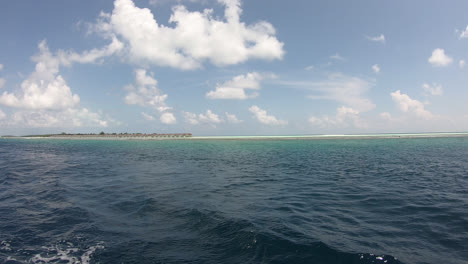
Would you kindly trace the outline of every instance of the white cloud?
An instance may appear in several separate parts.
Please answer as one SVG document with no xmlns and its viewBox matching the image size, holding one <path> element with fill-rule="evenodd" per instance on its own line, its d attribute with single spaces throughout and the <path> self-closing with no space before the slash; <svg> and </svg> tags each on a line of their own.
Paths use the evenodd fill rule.
<svg viewBox="0 0 468 264">
<path fill-rule="evenodd" d="M 213 123 L 217 124 L 223 122 L 223 120 L 218 116 L 220 115 L 214 114 L 211 110 L 207 110 L 206 113 L 207 114 L 199 114 L 198 117 L 200 122 L 203 123 Z"/>
<path fill-rule="evenodd" d="M 367 39 L 371 41 L 385 43 L 385 37 L 382 33 L 381 35 L 373 37 L 369 36 L 366 36 Z"/>
<path fill-rule="evenodd" d="M 445 53 L 444 49 L 440 49 L 438 48 L 433 51 L 431 56 L 428 60 L 428 62 L 432 64 L 434 66 L 443 67 L 447 66 L 452 63 L 453 59 L 445 54 Z"/>
<path fill-rule="evenodd" d="M 184 117 L 186 122 L 193 125 L 202 124 L 208 124 L 213 126 L 214 128 L 216 124 L 218 124 L 224 122 L 224 120 L 210 110 L 207 110 L 205 114 L 196 114 L 188 112 L 183 112 Z"/>
<path fill-rule="evenodd" d="M 149 0 L 149 2 L 148 2 L 150 6 L 156 6 L 168 3 L 173 3 L 175 2 L 179 3 L 183 1 L 195 3 L 197 2 L 201 2 L 204 3 L 208 1 L 206 0 Z"/>
<path fill-rule="evenodd" d="M 165 101 L 168 97 L 168 94 L 163 94 L 161 90 L 157 88 L 157 80 L 151 76 L 147 74 L 146 70 L 142 69 L 136 69 L 135 72 L 135 84 L 126 86 L 125 88 L 128 92 L 124 99 L 126 104 L 135 105 L 139 105 L 145 107 L 150 107 L 160 112 L 162 112 L 172 109 L 168 107 Z"/>
<path fill-rule="evenodd" d="M 154 6 L 155 6 L 160 2 L 162 1 L 159 0 L 149 0 L 149 5 Z"/>
<path fill-rule="evenodd" d="M 0 104 L 11 107 L 29 109 L 39 109 L 56 110 L 76 107 L 80 102 L 79 96 L 73 93 L 63 77 L 59 73 L 60 65 L 70 66 L 73 62 L 84 63 L 91 63 L 104 56 L 109 56 L 118 50 L 118 45 L 115 38 L 111 44 L 101 49 L 95 49 L 78 54 L 73 52 L 60 51 L 55 55 L 51 53 L 47 45 L 46 41 L 41 41 L 38 46 L 40 53 L 32 58 L 36 64 L 35 71 L 31 74 L 29 78 L 22 82 L 20 91 L 13 93 L 4 92 L 0 97 Z"/>
<path fill-rule="evenodd" d="M 125 42 L 127 57 L 135 62 L 152 63 L 157 65 L 174 67 L 180 69 L 192 69 L 201 67 L 204 61 L 209 61 L 218 66 L 230 65 L 244 62 L 250 59 L 263 59 L 267 60 L 282 59 L 284 53 L 283 44 L 276 39 L 274 26 L 264 20 L 255 24 L 247 25 L 239 20 L 242 12 L 240 0 L 218 0 L 219 3 L 225 6 L 224 20 L 213 16 L 213 9 L 206 9 L 202 12 L 192 12 L 187 10 L 185 6 L 179 5 L 174 7 L 168 23 L 174 23 L 174 27 L 166 26 L 158 23 L 149 9 L 136 7 L 132 0 L 115 0 L 112 14 L 101 13 L 98 23 L 92 29 L 101 33 L 105 38 L 115 34 Z"/>
<path fill-rule="evenodd" d="M 200 123 L 199 122 L 196 114 L 188 112 L 183 112 L 184 117 L 186 122 L 192 125 L 196 125 Z"/>
<path fill-rule="evenodd" d="M 427 94 L 432 95 L 439 96 L 443 94 L 443 89 L 441 85 L 435 83 L 432 85 L 430 85 L 426 83 L 424 83 L 422 87 Z"/>
<path fill-rule="evenodd" d="M 262 109 L 255 105 L 254 105 L 250 107 L 249 110 L 260 123 L 268 125 L 287 125 L 288 123 L 287 121 L 278 119 L 274 116 L 272 115 L 268 115 L 266 111 Z"/>
<path fill-rule="evenodd" d="M 62 128 L 65 127 L 106 127 L 112 124 L 117 125 L 120 123 L 108 117 L 104 116 L 100 113 L 93 112 L 85 108 L 71 108 L 59 111 L 35 110 L 24 110 L 18 111 L 12 114 L 9 119 L 1 123 L 6 127 L 30 127 L 35 128 L 58 127 Z"/>
<path fill-rule="evenodd" d="M 154 121 L 155 119 L 153 116 L 144 112 L 141 112 L 141 114 L 145 120 L 150 121 Z"/>
<path fill-rule="evenodd" d="M 0 78 L 0 89 L 4 87 L 3 86 L 6 84 L 6 80 L 4 78 Z"/>
<path fill-rule="evenodd" d="M 329 58 L 334 60 L 343 61 L 346 59 L 339 54 L 337 53 L 335 54 L 330 56 Z"/>
<path fill-rule="evenodd" d="M 380 73 L 380 69 L 381 70 L 378 64 L 376 64 L 372 66 L 372 70 L 376 73 Z"/>
<path fill-rule="evenodd" d="M 380 115 L 380 119 L 381 118 L 385 120 L 392 120 L 393 118 L 391 114 L 387 112 L 382 112 L 384 113 L 380 113 L 379 117 Z"/>
<path fill-rule="evenodd" d="M 22 82 L 21 86 L 21 90 L 16 93 L 3 92 L 0 96 L 0 104 L 10 107 L 29 109 L 36 109 L 57 110 L 77 107 L 79 103 L 80 99 L 78 95 L 72 93 L 70 88 L 62 77 L 58 75 L 60 63 L 59 59 L 50 52 L 44 40 L 39 44 L 40 54 L 32 58 L 36 63 L 35 72 L 33 72 L 29 78 Z"/>
<path fill-rule="evenodd" d="M 228 123 L 236 124 L 244 122 L 242 121 L 244 120 L 239 120 L 236 115 L 232 114 L 227 113 L 229 112 L 225 112 L 226 118 Z"/>
<path fill-rule="evenodd" d="M 65 54 L 76 54 L 61 51 L 56 55 L 50 52 L 45 41 L 39 42 L 39 54 L 32 57 L 32 61 L 36 62 L 35 71 L 25 80 L 20 85 L 21 89 L 11 92 L 4 91 L 0 96 L 0 104 L 10 107 L 23 109 L 11 115 L 9 120 L 3 122 L 4 125 L 12 126 L 41 127 L 86 126 L 106 126 L 110 123 L 116 123 L 107 117 L 103 117 L 101 113 L 95 113 L 85 108 L 79 108 L 80 99 L 78 95 L 72 93 L 71 89 L 63 78 L 59 73 L 60 66 L 65 65 L 70 66 L 72 62 L 91 62 L 91 60 L 79 61 L 73 57 L 69 57 Z M 89 52 L 85 52 L 82 54 L 89 54 Z M 94 57 L 96 60 L 99 56 Z"/>
<path fill-rule="evenodd" d="M 464 60 L 460 60 L 459 62 L 459 66 L 460 68 L 464 68 L 466 63 Z"/>
<path fill-rule="evenodd" d="M 207 98 L 212 99 L 232 99 L 243 100 L 256 97 L 260 94 L 257 92 L 253 92 L 249 94 L 246 93 L 246 90 L 257 90 L 261 89 L 260 82 L 265 78 L 271 78 L 275 76 L 271 75 L 260 74 L 256 72 L 252 72 L 245 75 L 240 75 L 235 77 L 231 80 L 221 84 L 217 84 L 216 90 L 208 92 L 206 95 Z"/>
<path fill-rule="evenodd" d="M 305 70 L 310 71 L 314 69 L 315 67 L 312 65 L 305 67 Z"/>
<path fill-rule="evenodd" d="M 162 114 L 161 113 L 160 120 L 163 124 L 173 124 L 177 123 L 177 121 L 173 113 L 168 112 L 166 112 Z"/>
<path fill-rule="evenodd" d="M 0 104 L 10 107 L 29 109 L 35 109 L 58 110 L 72 108 L 78 106 L 80 99 L 78 95 L 72 93 L 70 88 L 64 79 L 60 75 L 49 82 L 42 80 L 36 81 L 30 80 L 26 80 L 21 84 L 22 91 L 16 94 L 5 92 L 0 96 Z"/>
<path fill-rule="evenodd" d="M 398 91 L 391 93 L 392 100 L 397 104 L 397 106 L 402 112 L 407 113 L 416 117 L 422 118 L 427 120 L 434 119 L 435 117 L 432 113 L 426 110 L 424 104 L 418 100 L 412 99 L 406 94 L 402 94 L 399 89 Z"/>
<path fill-rule="evenodd" d="M 327 116 L 324 116 L 320 118 L 312 116 L 308 120 L 310 124 L 323 128 L 336 127 L 341 127 L 339 128 L 347 127 L 366 128 L 367 124 L 359 117 L 360 112 L 354 109 L 348 107 L 342 106 L 337 109 L 336 115 L 331 117 Z"/>
<path fill-rule="evenodd" d="M 3 64 L 0 64 L 0 71 L 3 70 L 4 66 Z"/>
<path fill-rule="evenodd" d="M 6 118 L 6 114 L 0 109 L 0 120 L 1 120 Z"/>
<path fill-rule="evenodd" d="M 124 103 L 131 105 L 139 105 L 139 106 L 152 108 L 160 113 L 160 121 L 165 124 L 175 124 L 176 120 L 175 116 L 170 112 L 173 109 L 167 105 L 165 101 L 168 99 L 168 95 L 163 93 L 157 86 L 158 84 L 157 80 L 152 76 L 154 74 L 150 73 L 148 74 L 145 69 L 135 69 L 135 83 L 132 85 L 127 85 L 125 88 L 128 92 L 124 99 Z M 154 117 L 146 114 L 147 116 L 142 113 L 145 119 L 151 121 L 155 119 Z"/>
<path fill-rule="evenodd" d="M 58 55 L 57 55 L 59 59 L 62 64 L 67 66 L 74 62 L 79 63 L 93 63 L 104 57 L 107 57 L 115 54 L 119 52 L 124 48 L 124 44 L 118 40 L 115 36 L 112 36 L 110 44 L 100 49 L 93 49 L 88 51 L 84 51 L 84 52 L 80 54 L 72 51 L 65 51 L 59 50 Z"/>
<path fill-rule="evenodd" d="M 309 98 L 314 99 L 318 99 L 333 100 L 347 105 L 348 106 L 361 112 L 365 112 L 375 108 L 375 104 L 364 95 L 374 84 L 374 83 L 355 77 L 350 77 L 339 74 L 331 74 L 327 80 L 319 82 L 311 82 L 300 84 L 319 94 L 310 95 Z"/>
<path fill-rule="evenodd" d="M 468 38 L 468 27 L 467 25 L 466 29 L 461 31 L 459 37 L 460 39 L 464 38 Z"/>
</svg>

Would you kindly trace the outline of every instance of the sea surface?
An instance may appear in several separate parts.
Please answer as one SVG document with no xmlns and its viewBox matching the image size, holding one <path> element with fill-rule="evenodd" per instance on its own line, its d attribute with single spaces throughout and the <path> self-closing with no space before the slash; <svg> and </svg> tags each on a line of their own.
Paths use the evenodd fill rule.
<svg viewBox="0 0 468 264">
<path fill-rule="evenodd" d="M 0 139 L 0 263 L 388 263 L 468 263 L 468 137 L 453 138 L 425 138 L 289 140 L 180 140 L 148 141 L 34 139 Z"/>
</svg>

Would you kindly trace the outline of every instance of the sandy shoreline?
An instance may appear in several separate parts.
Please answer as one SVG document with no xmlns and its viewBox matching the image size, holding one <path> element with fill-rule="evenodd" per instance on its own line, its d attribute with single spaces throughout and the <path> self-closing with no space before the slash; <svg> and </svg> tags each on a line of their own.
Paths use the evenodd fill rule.
<svg viewBox="0 0 468 264">
<path fill-rule="evenodd" d="M 29 137 L 0 137 L 6 139 L 10 138 L 15 139 L 50 139 L 73 140 L 129 140 L 144 141 L 149 140 L 149 141 L 172 140 L 309 140 L 332 139 L 395 139 L 402 138 L 400 139 L 417 138 L 437 138 L 460 137 L 468 137 L 468 132 L 462 132 L 458 133 L 417 133 L 395 134 L 374 134 L 352 135 L 310 135 L 278 136 L 204 136 L 182 137 L 166 137 L 148 136 L 144 137 L 140 136 L 79 136 L 81 135 L 65 136 Z"/>
</svg>

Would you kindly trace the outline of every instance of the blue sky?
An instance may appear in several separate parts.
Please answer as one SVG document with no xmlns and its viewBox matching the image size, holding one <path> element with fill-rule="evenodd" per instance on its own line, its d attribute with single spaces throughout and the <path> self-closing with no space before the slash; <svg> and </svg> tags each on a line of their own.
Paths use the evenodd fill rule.
<svg viewBox="0 0 468 264">
<path fill-rule="evenodd" d="M 468 21 L 464 13 L 468 8 L 467 1 L 344 1 L 302 1 L 176 0 L 49 1 L 2 1 L 0 7 L 0 134 L 16 134 L 75 132 L 191 132 L 197 135 L 256 135 L 468 131 L 468 108 L 465 102 L 468 97 L 468 65 Z"/>
</svg>

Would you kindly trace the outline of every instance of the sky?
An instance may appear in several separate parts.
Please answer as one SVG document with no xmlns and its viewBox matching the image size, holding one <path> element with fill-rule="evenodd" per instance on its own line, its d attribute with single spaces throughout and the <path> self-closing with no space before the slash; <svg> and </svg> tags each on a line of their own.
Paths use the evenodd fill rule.
<svg viewBox="0 0 468 264">
<path fill-rule="evenodd" d="M 196 135 L 277 135 L 457 132 L 468 131 L 468 34 L 467 1 L 405 0 L 386 1 L 366 0 L 289 1 L 271 0 L 78 0 L 20 0 L 0 2 L 0 135 L 16 135 L 58 133 L 137 133 L 192 133 Z"/>
</svg>

